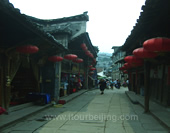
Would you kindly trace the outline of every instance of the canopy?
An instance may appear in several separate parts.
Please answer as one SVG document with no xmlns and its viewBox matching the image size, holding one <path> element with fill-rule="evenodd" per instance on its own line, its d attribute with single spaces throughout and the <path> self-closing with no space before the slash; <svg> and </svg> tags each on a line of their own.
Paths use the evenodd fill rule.
<svg viewBox="0 0 170 133">
<path fill-rule="evenodd" d="M 98 79 L 106 78 L 107 77 L 103 74 L 103 70 L 102 72 L 97 73 Z"/>
</svg>

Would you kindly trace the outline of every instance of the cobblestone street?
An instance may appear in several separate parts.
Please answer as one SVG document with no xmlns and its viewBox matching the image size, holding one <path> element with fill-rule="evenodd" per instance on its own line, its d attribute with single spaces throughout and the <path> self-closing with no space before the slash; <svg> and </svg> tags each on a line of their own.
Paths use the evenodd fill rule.
<svg viewBox="0 0 170 133">
<path fill-rule="evenodd" d="M 5 130 L 1 132 L 3 133 L 61 133 L 168 133 L 168 131 L 156 120 L 149 114 L 145 114 L 143 108 L 138 104 L 132 104 L 128 98 L 125 93 L 126 88 L 122 88 L 118 89 L 110 90 L 105 90 L 105 92 L 102 96 L 98 90 L 89 91 L 74 99 L 63 106 L 59 105 L 54 107 L 51 107 L 16 124 L 11 127 L 9 127 Z"/>
</svg>

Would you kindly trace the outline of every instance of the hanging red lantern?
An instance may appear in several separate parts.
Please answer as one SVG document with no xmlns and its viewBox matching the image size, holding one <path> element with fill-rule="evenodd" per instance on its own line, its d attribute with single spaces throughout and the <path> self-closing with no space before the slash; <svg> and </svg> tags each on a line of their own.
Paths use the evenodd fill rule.
<svg viewBox="0 0 170 133">
<path fill-rule="evenodd" d="M 127 74 L 129 72 L 126 70 L 124 70 L 123 73 Z"/>
<path fill-rule="evenodd" d="M 57 56 L 50 56 L 52 57 L 48 57 L 48 60 L 52 62 L 59 62 L 63 60 L 63 57 Z"/>
<path fill-rule="evenodd" d="M 77 55 L 72 54 L 68 54 L 64 56 L 65 59 L 70 60 L 75 60 L 77 57 Z"/>
<path fill-rule="evenodd" d="M 125 69 L 133 68 L 132 67 L 132 65 L 128 63 L 125 63 L 124 65 Z"/>
<path fill-rule="evenodd" d="M 87 50 L 87 47 L 85 43 L 84 43 L 80 45 L 82 46 L 81 47 L 84 51 Z"/>
<path fill-rule="evenodd" d="M 92 53 L 91 52 L 88 56 L 92 58 L 94 57 Z"/>
<path fill-rule="evenodd" d="M 128 69 L 124 66 L 120 67 L 122 68 L 122 70 Z"/>
<path fill-rule="evenodd" d="M 123 70 L 121 66 L 119 69 L 119 70 Z"/>
<path fill-rule="evenodd" d="M 85 53 L 88 57 L 91 53 L 88 49 Z"/>
<path fill-rule="evenodd" d="M 92 71 L 97 69 L 93 67 L 89 69 Z"/>
<path fill-rule="evenodd" d="M 39 48 L 37 46 L 29 45 L 23 45 L 25 46 L 20 46 L 16 48 L 16 51 L 24 54 L 31 54 L 35 53 L 39 51 Z"/>
<path fill-rule="evenodd" d="M 149 50 L 147 51 L 158 52 L 166 52 L 170 51 L 170 39 L 169 38 L 157 37 L 159 38 L 154 38 L 146 40 L 143 44 L 144 49 Z"/>
<path fill-rule="evenodd" d="M 153 52 L 151 52 L 143 48 L 138 48 L 134 50 L 133 53 L 134 56 L 140 58 L 153 58 L 157 56 L 157 54 Z"/>
<path fill-rule="evenodd" d="M 88 67 L 92 68 L 90 67 L 94 67 L 91 65 L 89 66 Z"/>
<path fill-rule="evenodd" d="M 74 60 L 73 61 L 73 62 L 80 63 L 84 62 L 83 61 L 83 59 L 78 58 Z"/>
<path fill-rule="evenodd" d="M 138 64 L 143 63 L 143 60 L 134 56 L 127 56 L 123 59 L 130 64 Z"/>
<path fill-rule="evenodd" d="M 123 67 L 122 66 L 122 70 L 126 70 L 131 68 L 138 67 L 143 65 L 143 62 L 138 62 L 134 63 L 125 63 Z"/>
<path fill-rule="evenodd" d="M 83 59 L 78 58 L 76 62 L 78 63 L 82 63 L 83 61 Z"/>
</svg>

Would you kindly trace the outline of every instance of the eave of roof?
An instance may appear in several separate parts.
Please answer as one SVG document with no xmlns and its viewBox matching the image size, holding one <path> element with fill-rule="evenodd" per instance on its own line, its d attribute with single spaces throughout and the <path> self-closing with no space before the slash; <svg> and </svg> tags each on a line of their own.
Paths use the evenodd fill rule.
<svg viewBox="0 0 170 133">
<path fill-rule="evenodd" d="M 141 47 L 144 41 L 151 38 L 156 37 L 162 36 L 165 37 L 170 37 L 170 30 L 169 32 L 170 26 L 170 21 L 169 17 L 170 7 L 170 1 L 168 0 L 146 0 L 145 5 L 141 7 L 143 11 L 141 12 L 138 20 L 131 32 L 131 33 L 126 40 L 123 46 L 122 45 L 122 50 L 127 52 L 128 53 L 132 53 L 132 51 L 136 48 Z"/>
<path fill-rule="evenodd" d="M 62 50 L 65 50 L 65 47 L 56 40 L 55 39 L 53 36 L 47 33 L 46 33 L 42 30 L 38 28 L 36 24 L 35 24 L 31 21 L 30 20 L 29 18 L 28 20 L 28 16 L 24 14 L 21 14 L 19 9 L 14 8 L 13 3 L 12 5 L 9 1 L 5 0 L 1 0 L 0 3 L 0 7 L 2 11 L 6 13 L 17 21 L 21 24 L 27 29 L 28 29 L 44 40 L 47 41 L 54 46 L 57 47 Z"/>
<path fill-rule="evenodd" d="M 83 43 L 85 43 L 90 51 L 91 51 L 95 58 L 96 56 L 97 58 L 97 52 L 96 52 L 94 47 L 91 42 L 89 35 L 86 31 L 85 33 L 83 33 L 76 37 L 72 39 L 69 43 L 69 49 L 75 50 L 79 51 L 78 50 L 80 51 L 80 45 Z M 78 45 L 75 45 L 76 44 Z"/>
</svg>

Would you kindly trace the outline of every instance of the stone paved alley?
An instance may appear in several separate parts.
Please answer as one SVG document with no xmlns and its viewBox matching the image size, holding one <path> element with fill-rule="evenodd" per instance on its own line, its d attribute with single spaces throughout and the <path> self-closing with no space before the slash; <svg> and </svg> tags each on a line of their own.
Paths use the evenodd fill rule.
<svg viewBox="0 0 170 133">
<path fill-rule="evenodd" d="M 122 88 L 118 90 L 117 89 L 111 90 L 105 90 L 105 95 L 100 95 L 99 90 L 89 91 L 74 99 L 63 106 L 59 106 L 51 107 L 22 121 L 16 124 L 11 127 L 9 127 L 0 133 L 168 133 L 167 129 L 164 127 L 156 120 L 149 114 L 145 114 L 143 108 L 138 104 L 132 104 L 128 98 L 125 93 L 126 88 Z"/>
</svg>

